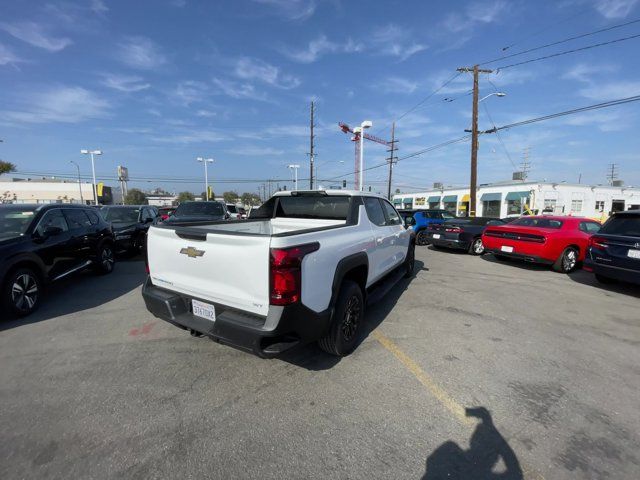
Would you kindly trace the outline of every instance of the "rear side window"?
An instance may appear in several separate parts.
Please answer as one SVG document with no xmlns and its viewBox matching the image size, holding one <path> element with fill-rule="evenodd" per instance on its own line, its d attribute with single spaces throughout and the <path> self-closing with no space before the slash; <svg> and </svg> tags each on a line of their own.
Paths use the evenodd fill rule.
<svg viewBox="0 0 640 480">
<path fill-rule="evenodd" d="M 583 231 L 590 234 L 596 233 L 600 230 L 601 226 L 597 223 L 593 222 L 581 222 L 579 228 Z"/>
<path fill-rule="evenodd" d="M 89 218 L 84 210 L 78 209 L 65 209 L 64 214 L 71 230 L 85 228 L 91 225 Z"/>
<path fill-rule="evenodd" d="M 622 216 L 618 217 L 614 216 L 608 220 L 600 230 L 600 233 L 615 235 L 620 235 L 640 237 L 640 216 Z"/>
<path fill-rule="evenodd" d="M 522 217 L 510 223 L 513 225 L 517 225 L 531 227 L 545 228 L 560 229 L 564 223 L 562 221 L 554 219 L 543 218 L 533 217 Z"/>
<path fill-rule="evenodd" d="M 376 198 L 370 197 L 366 197 L 362 200 L 364 200 L 365 207 L 369 220 L 374 224 L 378 226 L 382 226 L 386 225 L 386 220 L 385 215 L 379 200 Z"/>
</svg>

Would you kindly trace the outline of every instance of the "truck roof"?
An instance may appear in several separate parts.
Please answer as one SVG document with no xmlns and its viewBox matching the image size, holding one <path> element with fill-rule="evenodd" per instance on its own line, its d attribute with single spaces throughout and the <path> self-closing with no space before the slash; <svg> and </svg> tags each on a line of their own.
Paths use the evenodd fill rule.
<svg viewBox="0 0 640 480">
<path fill-rule="evenodd" d="M 310 196 L 317 195 L 324 196 L 322 195 L 343 196 L 366 196 L 382 198 L 386 198 L 385 196 L 376 193 L 354 190 L 307 190 L 285 191 L 281 191 L 277 192 L 272 196 Z"/>
</svg>

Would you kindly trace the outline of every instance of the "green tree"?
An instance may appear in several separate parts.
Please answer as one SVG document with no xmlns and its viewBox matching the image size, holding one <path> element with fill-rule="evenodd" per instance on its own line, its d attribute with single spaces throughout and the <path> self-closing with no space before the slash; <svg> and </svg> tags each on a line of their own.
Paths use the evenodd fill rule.
<svg viewBox="0 0 640 480">
<path fill-rule="evenodd" d="M 241 202 L 245 205 L 253 206 L 261 204 L 261 200 L 257 194 L 248 192 L 246 192 L 241 195 Z"/>
<path fill-rule="evenodd" d="M 128 205 L 143 205 L 148 203 L 145 193 L 138 189 L 132 187 L 127 193 L 123 202 Z"/>
<path fill-rule="evenodd" d="M 229 204 L 234 204 L 238 202 L 239 198 L 237 192 L 233 191 L 228 191 L 223 193 L 223 197 L 225 202 Z"/>
<path fill-rule="evenodd" d="M 186 191 L 178 193 L 178 200 L 177 198 L 178 203 L 181 203 L 189 201 L 194 201 L 195 197 L 193 193 Z"/>
<path fill-rule="evenodd" d="M 0 159 L 0 175 L 6 173 L 14 172 L 16 170 L 16 166 L 13 164 L 9 162 L 1 161 Z"/>
</svg>

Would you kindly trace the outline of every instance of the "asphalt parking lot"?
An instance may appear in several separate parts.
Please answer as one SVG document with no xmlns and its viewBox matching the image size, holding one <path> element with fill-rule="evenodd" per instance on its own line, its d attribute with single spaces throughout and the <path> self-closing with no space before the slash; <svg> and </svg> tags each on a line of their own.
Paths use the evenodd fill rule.
<svg viewBox="0 0 640 480">
<path fill-rule="evenodd" d="M 133 259 L 119 263 L 112 275 L 100 278 L 87 273 L 56 286 L 42 308 L 26 320 L 0 323 L 1 478 L 391 478 L 395 479 L 480 478 L 541 479 L 596 478 L 635 479 L 640 468 L 640 414 L 637 407 L 640 382 L 640 289 L 618 285 L 600 288 L 586 271 L 564 276 L 542 268 L 418 247 L 416 277 L 397 285 L 390 295 L 367 312 L 369 334 L 353 355 L 338 361 L 310 345 L 276 359 L 264 360 L 187 333 L 152 317 L 145 309 L 139 292 L 144 276 L 143 262 Z"/>
</svg>

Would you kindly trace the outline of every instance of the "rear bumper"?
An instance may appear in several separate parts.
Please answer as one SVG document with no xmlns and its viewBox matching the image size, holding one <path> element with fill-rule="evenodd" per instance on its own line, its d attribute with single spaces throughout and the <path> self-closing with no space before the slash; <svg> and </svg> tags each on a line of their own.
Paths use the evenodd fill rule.
<svg viewBox="0 0 640 480">
<path fill-rule="evenodd" d="M 555 261 L 535 255 L 531 255 L 526 253 L 511 253 L 505 252 L 499 249 L 491 248 L 485 248 L 485 252 L 527 262 L 531 263 L 535 263 L 548 265 L 552 265 Z"/>
<path fill-rule="evenodd" d="M 611 265 L 606 265 L 593 261 L 588 255 L 585 259 L 584 264 L 585 269 L 599 275 L 609 278 L 621 281 L 640 285 L 640 270 L 633 270 Z"/>
<path fill-rule="evenodd" d="M 430 243 L 438 247 L 443 247 L 447 248 L 456 249 L 468 250 L 470 246 L 469 242 L 463 240 L 457 239 L 449 239 L 442 236 L 439 238 L 433 238 L 433 233 L 430 233 L 428 239 Z"/>
<path fill-rule="evenodd" d="M 216 314 L 215 322 L 193 315 L 191 304 L 192 297 L 167 290 L 153 285 L 148 277 L 143 286 L 142 293 L 147 309 L 155 316 L 180 328 L 193 331 L 210 337 L 216 341 L 265 358 L 273 357 L 299 344 L 311 342 L 323 337 L 328 332 L 331 316 L 331 309 L 319 313 L 311 310 L 301 304 L 295 304 L 282 307 L 271 306 L 266 317 L 258 316 L 251 313 L 233 309 L 220 304 L 214 303 Z M 195 298 L 210 304 L 210 301 Z"/>
</svg>

